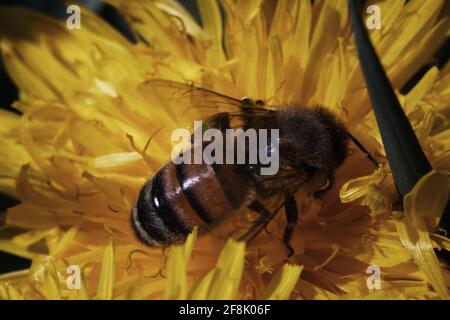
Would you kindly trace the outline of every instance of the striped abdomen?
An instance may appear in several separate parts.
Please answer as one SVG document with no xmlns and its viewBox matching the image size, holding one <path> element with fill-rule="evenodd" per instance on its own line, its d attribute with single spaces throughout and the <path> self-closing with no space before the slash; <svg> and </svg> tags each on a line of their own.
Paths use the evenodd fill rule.
<svg viewBox="0 0 450 320">
<path fill-rule="evenodd" d="M 251 181 L 242 167 L 226 165 L 186 164 L 176 165 L 170 161 L 149 181 L 143 187 L 134 206 L 132 214 L 132 226 L 138 238 L 143 242 L 149 245 L 158 247 L 183 242 L 194 226 L 198 225 L 201 231 L 216 225 L 232 214 L 248 201 L 251 193 Z"/>
</svg>

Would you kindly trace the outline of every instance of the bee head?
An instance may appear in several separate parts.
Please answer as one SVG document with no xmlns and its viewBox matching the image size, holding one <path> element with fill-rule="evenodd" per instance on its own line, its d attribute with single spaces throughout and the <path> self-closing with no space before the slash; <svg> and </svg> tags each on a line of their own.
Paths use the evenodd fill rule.
<svg viewBox="0 0 450 320">
<path fill-rule="evenodd" d="M 322 107 L 309 108 L 297 106 L 292 106 L 281 109 L 278 113 L 278 124 L 280 128 L 280 162 L 285 161 L 291 165 L 299 169 L 307 166 L 324 170 L 326 173 L 331 175 L 338 166 L 342 164 L 347 155 L 347 143 L 349 135 L 343 124 L 339 121 L 333 113 Z"/>
</svg>

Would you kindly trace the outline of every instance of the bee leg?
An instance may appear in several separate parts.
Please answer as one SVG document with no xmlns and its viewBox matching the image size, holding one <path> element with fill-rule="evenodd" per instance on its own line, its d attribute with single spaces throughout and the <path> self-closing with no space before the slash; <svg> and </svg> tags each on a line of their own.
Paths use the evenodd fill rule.
<svg viewBox="0 0 450 320">
<path fill-rule="evenodd" d="M 318 190 L 313 193 L 313 197 L 319 199 L 321 199 L 324 194 L 331 189 L 333 185 L 334 178 L 332 175 L 328 175 L 330 176 L 327 176 L 326 183 Z"/>
<path fill-rule="evenodd" d="M 266 226 L 273 218 L 275 214 L 270 212 L 260 201 L 256 200 L 249 205 L 247 207 L 251 210 L 259 214 L 259 218 L 252 224 L 251 228 L 242 235 L 237 238 L 238 241 L 244 241 L 248 243 L 252 241 Z"/>
<path fill-rule="evenodd" d="M 294 197 L 291 195 L 286 195 L 285 200 L 285 213 L 287 221 L 287 224 L 285 229 L 283 238 L 283 242 L 288 251 L 288 257 L 290 257 L 294 254 L 294 250 L 290 244 L 295 225 L 296 225 L 298 217 L 298 211 L 297 204 Z"/>
<path fill-rule="evenodd" d="M 380 164 L 372 155 L 364 146 L 361 142 L 354 137 L 350 132 L 349 134 L 350 138 L 355 145 L 366 155 L 369 160 L 376 168 L 380 168 L 381 166 Z"/>
</svg>

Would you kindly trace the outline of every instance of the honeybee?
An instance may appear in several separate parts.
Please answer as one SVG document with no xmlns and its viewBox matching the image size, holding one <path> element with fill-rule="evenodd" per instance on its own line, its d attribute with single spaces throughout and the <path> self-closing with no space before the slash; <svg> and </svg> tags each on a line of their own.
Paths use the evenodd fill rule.
<svg viewBox="0 0 450 320">
<path fill-rule="evenodd" d="M 317 197 L 322 195 L 331 188 L 335 171 L 343 162 L 347 156 L 349 139 L 354 139 L 333 113 L 322 107 L 309 108 L 295 105 L 278 107 L 272 107 L 259 100 L 255 101 L 248 98 L 236 99 L 201 87 L 165 80 L 150 80 L 143 84 L 141 89 L 160 93 L 163 98 L 183 100 L 180 104 L 195 108 L 209 108 L 213 114 L 205 119 L 206 127 L 218 129 L 223 132 L 229 128 L 279 129 L 279 135 L 277 143 L 279 155 L 279 171 L 273 175 L 261 175 L 257 165 L 243 164 L 203 164 L 186 163 L 176 164 L 170 161 L 157 172 L 142 188 L 135 202 L 131 216 L 132 227 L 138 239 L 145 244 L 154 247 L 165 247 L 169 245 L 183 243 L 196 224 L 202 234 L 211 230 L 244 209 L 255 212 L 257 217 L 246 230 L 237 233 L 236 239 L 248 242 L 255 238 L 284 206 L 287 223 L 284 231 L 283 242 L 287 250 L 287 256 L 291 256 L 294 252 L 290 242 L 298 217 L 298 211 L 295 195 L 301 188 L 306 195 Z M 275 197 L 280 199 L 278 207 L 271 210 L 264 204 Z M 355 139 L 359 147 L 363 148 Z"/>
</svg>

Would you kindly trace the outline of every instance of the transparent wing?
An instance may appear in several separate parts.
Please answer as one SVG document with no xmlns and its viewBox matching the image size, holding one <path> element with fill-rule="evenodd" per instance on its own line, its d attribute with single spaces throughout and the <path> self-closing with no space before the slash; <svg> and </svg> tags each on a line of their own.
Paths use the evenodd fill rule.
<svg viewBox="0 0 450 320">
<path fill-rule="evenodd" d="M 225 112 L 234 114 L 249 113 L 253 113 L 258 116 L 274 112 L 264 106 L 258 105 L 259 106 L 245 104 L 242 100 L 235 98 L 204 88 L 198 87 L 193 85 L 174 81 L 157 79 L 152 79 L 146 81 L 139 86 L 139 90 L 143 96 L 147 98 L 151 101 L 156 99 L 158 102 L 163 104 L 166 110 L 170 115 L 178 118 L 183 117 L 186 121 L 202 120 L 206 119 L 218 113 Z"/>
</svg>

